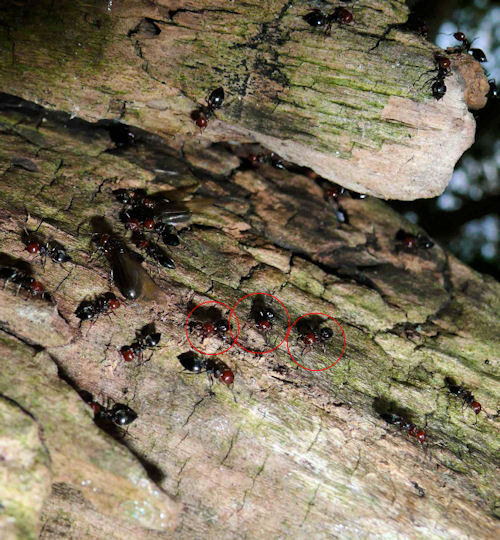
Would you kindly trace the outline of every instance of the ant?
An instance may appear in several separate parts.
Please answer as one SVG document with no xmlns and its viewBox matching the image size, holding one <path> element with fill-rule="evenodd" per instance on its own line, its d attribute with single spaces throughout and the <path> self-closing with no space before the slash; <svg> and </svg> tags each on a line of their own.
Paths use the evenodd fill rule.
<svg viewBox="0 0 500 540">
<path fill-rule="evenodd" d="M 412 251 L 418 249 L 428 249 L 434 247 L 434 242 L 427 237 L 419 233 L 416 235 L 406 232 L 401 228 L 397 233 L 395 238 L 398 243 L 397 250 L 404 249 L 408 251 Z"/>
<path fill-rule="evenodd" d="M 91 320 L 95 322 L 101 314 L 109 314 L 121 306 L 121 302 L 113 293 L 109 292 L 98 296 L 92 300 L 86 300 L 82 301 L 75 311 L 76 317 L 80 319 L 80 327 L 83 321 Z"/>
<path fill-rule="evenodd" d="M 348 192 L 353 199 L 362 199 L 366 198 L 366 195 L 352 192 L 337 184 L 334 184 L 324 190 L 324 199 L 333 206 L 336 218 L 339 223 L 348 225 L 350 221 L 348 212 L 340 203 L 340 198 L 344 196 Z"/>
<path fill-rule="evenodd" d="M 234 382 L 234 372 L 222 360 L 206 359 L 197 355 L 192 351 L 191 351 L 178 355 L 179 360 L 184 369 L 195 374 L 206 372 L 210 382 L 211 387 L 215 379 L 225 384 L 231 388 Z M 236 398 L 233 392 L 233 396 L 236 402 Z"/>
<path fill-rule="evenodd" d="M 435 57 L 435 61 L 437 65 L 438 72 L 431 87 L 431 89 L 433 96 L 436 100 L 440 100 L 445 94 L 447 89 L 444 80 L 450 73 L 451 62 L 449 58 L 436 54 Z"/>
<path fill-rule="evenodd" d="M 206 99 L 206 105 L 200 105 L 196 110 L 191 113 L 191 118 L 200 129 L 201 131 L 207 127 L 208 121 L 215 113 L 215 111 L 221 108 L 225 97 L 224 89 L 221 86 L 212 91 Z"/>
<path fill-rule="evenodd" d="M 456 40 L 462 43 L 462 45 L 455 49 L 454 52 L 467 52 L 471 54 L 475 60 L 481 63 L 487 62 L 486 54 L 480 49 L 476 48 L 471 48 L 472 43 L 468 40 L 463 32 L 457 32 L 452 35 Z"/>
<path fill-rule="evenodd" d="M 124 361 L 129 362 L 139 358 L 142 359 L 144 351 L 147 349 L 153 349 L 149 358 L 144 363 L 149 361 L 152 357 L 154 353 L 154 349 L 158 346 L 161 338 L 161 333 L 155 332 L 154 323 L 147 325 L 141 329 L 141 331 L 136 333 L 136 341 L 129 346 L 125 346 L 119 351 Z"/>
<path fill-rule="evenodd" d="M 0 278 L 5 280 L 4 286 L 5 288 L 10 281 L 18 286 L 18 291 L 21 289 L 25 290 L 32 296 L 41 298 L 45 300 L 51 300 L 50 294 L 46 292 L 43 284 L 31 276 L 26 271 L 10 266 L 2 266 L 0 269 Z"/>
<path fill-rule="evenodd" d="M 57 242 L 51 241 L 43 242 L 32 239 L 27 241 L 25 249 L 28 253 L 40 255 L 43 267 L 45 264 L 45 260 L 48 256 L 53 262 L 59 263 L 70 262 L 71 258 L 67 253 L 64 247 Z"/>
<path fill-rule="evenodd" d="M 386 412 L 380 414 L 381 418 L 390 424 L 398 427 L 401 431 L 405 431 L 411 436 L 417 439 L 422 445 L 426 440 L 426 434 L 424 430 L 419 429 L 413 424 L 398 414 L 393 412 Z"/>
<path fill-rule="evenodd" d="M 155 224 L 154 230 L 160 235 L 165 245 L 172 246 L 177 246 L 181 243 L 175 227 L 172 225 L 165 223 L 160 222 Z"/>
<path fill-rule="evenodd" d="M 490 79 L 489 81 L 488 79 L 489 87 L 489 91 L 487 95 L 488 98 L 494 97 L 495 98 L 499 98 L 499 90 L 496 83 L 495 79 Z"/>
<path fill-rule="evenodd" d="M 114 424 L 118 426 L 122 426 L 130 424 L 136 420 L 138 416 L 136 412 L 126 405 L 119 403 L 115 403 L 111 408 L 98 403 L 97 401 L 91 401 L 89 404 L 94 413 L 94 420 L 98 425 L 102 424 L 105 425 Z"/>
<path fill-rule="evenodd" d="M 257 296 L 253 303 L 250 313 L 251 316 L 254 320 L 255 326 L 259 332 L 264 333 L 272 329 L 272 322 L 276 317 L 275 313 L 266 303 L 261 296 Z"/>
<path fill-rule="evenodd" d="M 255 325 L 258 330 L 262 332 L 268 332 L 272 327 L 272 321 L 275 317 L 275 313 L 271 308 L 263 307 L 255 310 L 254 315 Z"/>
<path fill-rule="evenodd" d="M 424 430 L 418 428 L 406 418 L 409 416 L 409 411 L 397 407 L 393 402 L 389 402 L 381 398 L 375 398 L 373 405 L 374 409 L 381 418 L 386 422 L 397 427 L 402 431 L 406 432 L 412 437 L 416 438 L 422 445 L 426 440 L 427 436 Z"/>
<path fill-rule="evenodd" d="M 192 321 L 190 324 L 190 330 L 197 330 L 198 334 L 202 341 L 208 338 L 215 336 L 225 340 L 227 336 L 227 332 L 229 331 L 229 324 L 228 320 L 224 318 L 220 318 L 213 322 L 209 321 L 201 322 L 203 321 Z"/>
<path fill-rule="evenodd" d="M 23 241 L 25 244 L 25 250 L 29 253 L 35 255 L 39 255 L 43 266 L 45 266 L 46 259 L 49 258 L 54 262 L 62 264 L 62 263 L 70 261 L 71 259 L 66 250 L 60 243 L 52 240 L 42 240 L 36 234 L 43 222 L 43 218 L 34 232 L 30 232 L 24 227 Z M 27 214 L 26 221 L 28 220 L 30 214 Z"/>
<path fill-rule="evenodd" d="M 142 297 L 150 298 L 157 292 L 158 288 L 147 272 L 141 265 L 144 259 L 138 254 L 127 249 L 123 242 L 118 236 L 111 233 L 97 232 L 93 234 L 92 241 L 98 246 L 98 250 L 104 253 L 109 262 L 111 269 L 111 276 L 115 284 L 125 298 L 132 300 L 137 300 Z"/>
<path fill-rule="evenodd" d="M 333 337 L 333 331 L 328 327 L 323 327 L 316 331 L 311 330 L 301 336 L 300 340 L 304 343 L 304 348 L 301 354 L 307 354 L 311 349 L 314 344 L 319 343 L 322 345 L 323 351 L 325 351 L 325 346 L 328 341 Z"/>
<path fill-rule="evenodd" d="M 139 231 L 135 230 L 132 235 L 132 242 L 139 248 L 144 250 L 146 254 L 154 260 L 160 265 L 166 268 L 171 269 L 175 269 L 175 263 L 158 245 L 151 242 Z"/>
<path fill-rule="evenodd" d="M 434 59 L 436 65 L 437 75 L 430 80 L 434 82 L 432 83 L 431 89 L 433 97 L 437 100 L 439 100 L 446 94 L 447 88 L 444 82 L 445 78 L 450 75 L 451 61 L 449 58 L 442 55 L 436 52 Z M 428 81 L 426 84 L 431 81 Z M 433 70 L 429 71 L 432 72 Z"/>
<path fill-rule="evenodd" d="M 351 12 L 345 8 L 339 6 L 329 15 L 324 14 L 321 10 L 315 9 L 303 16 L 303 18 L 311 27 L 325 27 L 325 34 L 329 35 L 331 31 L 332 23 L 336 22 L 340 24 L 350 24 L 353 20 L 353 16 Z"/>
<path fill-rule="evenodd" d="M 120 188 L 113 191 L 113 195 L 118 202 L 125 205 L 136 206 L 142 204 L 147 195 L 146 191 L 141 188 L 132 188 L 128 189 Z"/>
<path fill-rule="evenodd" d="M 482 408 L 481 404 L 476 401 L 472 393 L 456 383 L 451 377 L 445 377 L 444 381 L 450 393 L 458 397 L 463 399 L 463 403 L 469 405 L 476 415 L 477 416 L 481 412 Z M 476 420 L 477 423 L 477 417 Z"/>
</svg>

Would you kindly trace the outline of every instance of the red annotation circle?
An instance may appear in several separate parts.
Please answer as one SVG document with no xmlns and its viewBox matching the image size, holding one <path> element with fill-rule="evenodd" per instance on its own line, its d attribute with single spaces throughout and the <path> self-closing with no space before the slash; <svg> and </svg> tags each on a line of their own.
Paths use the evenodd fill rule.
<svg viewBox="0 0 500 540">
<path fill-rule="evenodd" d="M 228 306 L 221 302 L 213 300 L 209 300 L 199 304 L 194 308 L 190 312 L 187 317 L 185 325 L 185 330 L 187 339 L 192 348 L 201 354 L 206 355 L 219 355 L 224 353 L 230 350 L 236 343 L 231 331 L 231 321 L 230 323 L 231 315 L 233 310 Z M 212 353 L 205 352 L 201 350 L 194 346 L 189 337 L 188 329 L 188 325 L 189 319 L 193 313 L 195 311 L 202 306 L 211 303 L 219 304 L 230 310 L 229 323 L 229 330 L 233 339 L 233 343 L 229 347 L 224 350 L 220 352 Z M 240 327 L 238 318 L 235 313 L 238 330 L 237 329 L 236 340 L 238 336 L 240 331 Z"/>
<path fill-rule="evenodd" d="M 336 365 L 343 355 L 345 351 L 346 344 L 345 335 L 344 331 L 341 325 L 332 317 L 326 314 L 317 312 L 311 312 L 313 313 L 308 313 L 296 319 L 289 329 L 288 333 L 286 337 L 287 343 L 287 349 L 290 356 L 295 363 L 300 367 L 306 370 L 311 371 L 317 372 L 321 371 L 325 371 L 331 368 Z M 343 348 L 341 353 L 335 362 L 329 366 L 325 368 L 319 369 L 311 369 L 301 365 L 300 363 L 296 361 L 290 351 L 288 340 L 293 327 L 299 320 L 310 315 L 319 315 L 324 316 L 334 321 L 339 327 L 342 333 L 343 339 Z"/>
<path fill-rule="evenodd" d="M 284 343 L 287 338 L 290 328 L 290 318 L 289 313 L 287 309 L 283 303 L 276 297 L 271 294 L 267 293 L 256 292 L 246 295 L 236 302 L 231 310 L 229 317 L 229 324 L 230 328 L 229 330 L 234 340 L 234 342 L 237 346 L 246 351 L 255 354 L 265 354 L 273 351 L 277 349 Z M 288 321 L 288 327 L 285 336 L 281 342 L 277 346 L 272 349 L 264 351 L 255 351 L 247 349 L 237 342 L 238 334 L 235 339 L 231 331 L 231 327 L 230 323 L 232 314 L 234 313 L 236 318 L 235 309 L 237 305 L 245 299 L 255 295 L 263 295 L 268 296 L 272 298 L 278 302 L 282 306 L 285 311 L 287 315 Z M 239 323 L 238 325 L 238 332 L 239 330 Z"/>
</svg>

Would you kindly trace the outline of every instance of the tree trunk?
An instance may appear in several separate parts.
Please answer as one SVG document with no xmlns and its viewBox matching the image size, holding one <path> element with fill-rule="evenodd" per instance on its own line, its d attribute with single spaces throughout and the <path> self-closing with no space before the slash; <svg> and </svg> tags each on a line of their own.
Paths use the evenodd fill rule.
<svg viewBox="0 0 500 540">
<path fill-rule="evenodd" d="M 343 197 L 339 203 L 348 223 L 337 221 L 338 203 L 324 201 L 325 180 L 307 170 L 274 160 L 260 147 L 242 143 L 259 141 L 296 163 L 311 166 L 321 152 L 321 164 L 312 168 L 330 178 L 345 169 L 344 186 L 389 197 L 393 193 L 349 180 L 358 170 L 384 170 L 383 182 L 403 199 L 415 172 L 400 166 L 404 156 L 393 148 L 416 129 L 423 145 L 409 150 L 428 172 L 434 165 L 428 133 L 387 113 L 397 99 L 402 117 L 411 111 L 422 122 L 420 106 L 436 110 L 435 136 L 458 141 L 471 119 L 458 105 L 460 80 L 451 77 L 449 94 L 436 104 L 425 90 L 409 87 L 432 63 L 433 47 L 414 36 L 395 30 L 396 38 L 368 53 L 387 23 L 405 20 L 403 4 L 353 4 L 356 24 L 350 29 L 333 25 L 331 37 L 302 23 L 309 2 L 277 2 L 241 7 L 239 2 L 114 3 L 109 14 L 89 4 L 69 2 L 49 9 L 43 2 L 23 11 L 21 3 L 5 10 L 8 52 L 3 55 L 1 112 L 0 165 L 2 184 L 0 227 L 1 267 L 30 259 L 29 272 L 49 290 L 52 300 L 34 297 L 11 281 L 0 292 L 0 345 L 3 361 L 0 385 L 1 526 L 4 538 L 314 538 L 383 536 L 462 538 L 492 538 L 498 525 L 499 284 L 472 271 L 440 247 L 410 249 L 394 240 L 398 229 L 419 232 L 379 200 Z M 176 270 L 160 269 L 148 260 L 143 264 L 158 286 L 152 300 L 125 301 L 111 316 L 80 324 L 74 310 L 85 300 L 110 290 L 108 260 L 91 251 L 92 218 L 104 217 L 118 234 L 127 237 L 112 190 L 140 186 L 151 192 L 184 187 L 193 202 L 205 200 L 180 229 L 181 245 L 170 249 Z M 190 350 L 185 331 L 186 318 L 193 306 L 212 299 L 232 308 L 245 294 L 270 293 L 287 307 L 291 323 L 309 312 L 334 317 L 345 333 L 345 350 L 336 366 L 312 372 L 293 364 L 284 343 L 270 354 L 254 354 L 278 346 L 288 332 L 288 319 L 278 300 L 267 301 L 277 315 L 269 331 L 257 332 L 249 298 L 234 307 L 239 324 L 238 344 L 217 358 L 235 371 L 234 392 L 218 380 L 210 387 L 205 376 L 184 372 L 176 356 Z M 336 323 L 318 315 L 314 321 L 335 331 L 331 341 L 303 346 L 299 322 L 289 331 L 288 344 L 297 361 L 314 371 L 331 366 L 343 351 L 344 340 Z M 127 429 L 95 426 L 84 394 L 128 404 L 139 416 Z M 73 260 L 62 265 L 28 255 L 22 240 L 27 210 L 29 231 L 44 219 L 37 234 L 65 245 Z M 134 341 L 137 330 L 154 321 L 163 337 L 150 361 L 125 363 L 118 350 Z M 336 61 L 328 69 L 328 87 L 354 99 L 352 108 L 333 96 L 326 113 L 320 100 L 307 92 L 322 86 L 304 75 L 305 64 L 322 63 L 327 54 Z M 211 89 L 224 85 L 227 101 L 201 136 L 188 115 Z M 110 140 L 110 122 L 95 121 L 119 117 L 133 125 L 134 142 L 116 147 Z M 472 393 L 483 409 L 478 416 L 445 383 L 448 376 Z M 187 333 L 197 346 L 215 353 L 232 344 L 216 336 L 203 340 L 196 328 Z M 451 156 L 441 149 L 448 173 L 466 144 Z M 414 428 L 399 429 L 391 412 L 405 418 Z M 417 181 L 411 197 L 432 193 Z M 463 122 L 446 124 L 452 108 Z M 253 164 L 246 157 L 261 153 L 264 160 Z M 414 436 L 419 429 L 427 433 L 423 445 Z M 391 66 L 399 58 L 402 72 Z"/>
</svg>

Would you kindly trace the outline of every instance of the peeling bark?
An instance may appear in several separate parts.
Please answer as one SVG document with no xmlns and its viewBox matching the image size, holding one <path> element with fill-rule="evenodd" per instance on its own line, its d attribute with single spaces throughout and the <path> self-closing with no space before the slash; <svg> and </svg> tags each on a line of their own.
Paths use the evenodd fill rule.
<svg viewBox="0 0 500 540">
<path fill-rule="evenodd" d="M 355 21 L 349 25 L 334 23 L 330 37 L 321 29 L 311 28 L 302 18 L 312 7 L 310 2 L 287 0 L 251 3 L 217 0 L 144 2 L 137 0 L 96 5 L 85 0 L 60 2 L 42 1 L 28 7 L 20 0 L 11 2 L 1 15 L 2 26 L 7 29 L 0 50 L 0 70 L 4 91 L 92 121 L 115 117 L 164 137 L 178 149 L 198 133 L 189 116 L 213 89 L 223 85 L 227 96 L 225 106 L 209 124 L 202 137 L 207 143 L 217 141 L 259 142 L 286 159 L 314 170 L 319 174 L 350 189 L 384 198 L 409 200 L 440 195 L 448 183 L 455 163 L 474 140 L 475 123 L 465 104 L 479 108 L 484 105 L 489 84 L 478 63 L 466 69 L 462 54 L 452 55 L 452 76 L 446 79 L 447 94 L 437 103 L 429 90 L 437 47 L 403 28 L 408 12 L 403 1 L 376 0 L 351 6 Z"/>
</svg>

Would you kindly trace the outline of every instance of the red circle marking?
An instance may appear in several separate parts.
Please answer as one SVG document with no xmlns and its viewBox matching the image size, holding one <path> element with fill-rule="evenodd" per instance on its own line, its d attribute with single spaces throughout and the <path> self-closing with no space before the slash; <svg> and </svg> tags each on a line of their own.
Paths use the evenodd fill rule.
<svg viewBox="0 0 500 540">
<path fill-rule="evenodd" d="M 232 310 L 229 306 L 221 302 L 213 300 L 209 300 L 199 304 L 194 308 L 190 312 L 187 317 L 185 325 L 185 330 L 187 339 L 192 348 L 201 354 L 206 355 L 219 355 L 224 353 L 230 350 L 236 343 L 231 331 L 231 325 L 230 321 Z M 229 330 L 233 339 L 233 343 L 226 349 L 220 352 L 214 353 L 208 353 L 201 350 L 194 346 L 189 337 L 188 330 L 188 325 L 189 319 L 194 311 L 203 305 L 213 303 L 221 305 L 230 310 L 229 323 Z M 238 328 L 236 338 L 238 337 L 240 331 L 240 327 L 238 318 L 235 314 Z"/>
<path fill-rule="evenodd" d="M 296 319 L 289 329 L 288 333 L 286 337 L 287 343 L 287 349 L 290 356 L 295 363 L 300 367 L 306 370 L 316 372 L 324 371 L 329 369 L 336 365 L 343 355 L 345 351 L 346 344 L 345 335 L 344 331 L 341 325 L 332 317 L 326 314 L 317 312 L 311 312 L 313 313 L 308 313 Z M 310 315 L 321 315 L 326 317 L 334 321 L 339 327 L 342 333 L 343 337 L 343 348 L 341 353 L 335 362 L 329 366 L 325 368 L 319 369 L 311 369 L 301 365 L 301 364 L 296 361 L 290 351 L 288 340 L 292 330 L 293 326 L 301 319 Z"/>
<path fill-rule="evenodd" d="M 281 304 L 287 315 L 288 321 L 288 327 L 285 336 L 281 342 L 277 346 L 272 349 L 264 351 L 255 351 L 247 349 L 237 342 L 238 333 L 235 339 L 233 335 L 232 336 L 231 327 L 229 330 L 233 339 L 235 344 L 247 352 L 255 354 L 265 354 L 273 351 L 280 347 L 285 341 L 289 333 L 290 327 L 290 318 L 289 313 L 287 309 L 283 303 L 276 297 L 271 294 L 267 293 L 256 292 L 246 295 L 236 302 L 231 311 L 229 317 L 229 322 L 230 324 L 232 314 L 234 313 L 236 318 L 237 318 L 235 311 L 236 306 L 245 299 L 251 296 L 258 295 L 264 295 L 268 296 L 272 298 Z M 239 331 L 239 324 L 238 329 Z"/>
</svg>

